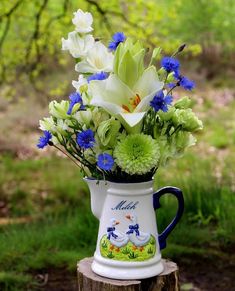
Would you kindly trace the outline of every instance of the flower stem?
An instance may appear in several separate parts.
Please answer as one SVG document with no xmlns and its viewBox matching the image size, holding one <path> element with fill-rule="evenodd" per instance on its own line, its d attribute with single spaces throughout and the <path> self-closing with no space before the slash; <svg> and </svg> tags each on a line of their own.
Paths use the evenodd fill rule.
<svg viewBox="0 0 235 291">
<path fill-rule="evenodd" d="M 81 167 L 78 163 L 77 165 L 77 161 L 76 163 L 75 160 L 70 157 L 72 156 L 69 155 L 60 148 L 54 144 L 53 145 L 53 146 L 65 155 L 77 166 L 81 169 Z"/>
<path fill-rule="evenodd" d="M 171 93 L 177 86 L 178 88 L 178 84 L 175 85 L 175 86 L 170 89 L 167 93 L 167 95 Z"/>
</svg>

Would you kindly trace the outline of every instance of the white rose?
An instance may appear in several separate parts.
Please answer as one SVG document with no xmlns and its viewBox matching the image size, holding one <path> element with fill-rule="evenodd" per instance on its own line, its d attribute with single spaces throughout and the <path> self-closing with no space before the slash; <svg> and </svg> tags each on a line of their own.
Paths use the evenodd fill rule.
<svg viewBox="0 0 235 291">
<path fill-rule="evenodd" d="M 62 38 L 62 50 L 69 50 L 70 53 L 74 58 L 85 57 L 88 51 L 93 47 L 94 43 L 94 37 L 93 39 L 92 35 L 85 35 L 84 37 L 80 37 L 76 31 L 75 31 L 68 33 L 68 39 L 66 39 Z"/>
<path fill-rule="evenodd" d="M 74 17 L 72 20 L 72 21 L 76 28 L 75 29 L 77 32 L 82 33 L 87 33 L 92 31 L 93 29 L 91 26 L 93 22 L 93 18 L 91 13 L 85 12 L 84 12 L 80 9 L 76 12 L 74 12 Z"/>
<path fill-rule="evenodd" d="M 108 49 L 100 42 L 95 42 L 94 46 L 89 50 L 85 59 L 75 65 L 75 70 L 82 73 L 88 73 L 107 72 L 111 72 L 113 69 L 113 63 L 114 57 L 112 53 L 108 51 Z"/>
</svg>

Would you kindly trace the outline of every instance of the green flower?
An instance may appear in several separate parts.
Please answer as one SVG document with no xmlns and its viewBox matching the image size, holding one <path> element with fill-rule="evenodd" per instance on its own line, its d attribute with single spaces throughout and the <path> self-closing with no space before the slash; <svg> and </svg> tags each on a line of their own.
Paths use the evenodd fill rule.
<svg viewBox="0 0 235 291">
<path fill-rule="evenodd" d="M 176 109 L 172 118 L 173 123 L 176 127 L 180 125 L 182 126 L 182 129 L 187 131 L 191 132 L 202 129 L 203 127 L 202 121 L 198 119 L 196 115 L 191 111 L 193 110 L 189 108 L 187 109 Z"/>
<path fill-rule="evenodd" d="M 180 109 L 185 109 L 189 108 L 192 102 L 189 97 L 185 96 L 185 97 L 180 98 L 174 105 L 175 108 Z"/>
<path fill-rule="evenodd" d="M 110 116 L 105 110 L 101 108 L 95 107 L 93 111 L 92 112 L 92 120 L 94 124 L 95 128 L 96 130 L 100 124 L 104 121 L 109 119 L 110 117 Z"/>
<path fill-rule="evenodd" d="M 161 110 L 159 110 L 157 114 L 158 114 L 158 115 L 161 119 L 163 121 L 167 121 L 171 120 L 175 111 L 175 108 L 171 106 L 169 107 L 167 112 L 165 112 Z"/>
<path fill-rule="evenodd" d="M 69 108 L 69 101 L 66 101 L 62 100 L 61 102 L 53 101 L 50 102 L 49 107 L 49 111 L 52 116 L 57 118 L 66 119 L 70 117 L 67 113 L 67 112 Z"/>
<path fill-rule="evenodd" d="M 159 157 L 160 156 L 159 147 L 157 141 L 152 138 L 151 136 L 142 134 L 133 134 L 126 137 L 126 138 L 119 142 L 114 151 L 114 155 L 116 164 L 125 172 L 132 175 L 135 174 L 145 174 L 149 172 L 158 165 Z"/>
<path fill-rule="evenodd" d="M 114 146 L 114 145 L 116 141 L 117 135 L 121 126 L 121 123 L 113 117 L 108 120 L 101 122 L 97 130 L 97 133 L 101 143 L 104 146 Z"/>
</svg>

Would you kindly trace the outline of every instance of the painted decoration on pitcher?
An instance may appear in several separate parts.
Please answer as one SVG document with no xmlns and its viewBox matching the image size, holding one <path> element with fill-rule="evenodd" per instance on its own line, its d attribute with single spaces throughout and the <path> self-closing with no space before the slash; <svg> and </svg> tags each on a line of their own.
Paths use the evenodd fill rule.
<svg viewBox="0 0 235 291">
<path fill-rule="evenodd" d="M 110 218 L 110 223 L 107 228 L 107 232 L 102 238 L 100 242 L 100 252 L 103 257 L 116 260 L 123 261 L 145 261 L 155 256 L 156 250 L 156 240 L 154 236 L 147 232 L 141 231 L 138 223 L 137 222 L 137 216 L 133 214 L 129 215 L 129 214 L 124 217 L 129 220 L 128 229 L 124 232 L 116 229 L 120 222 L 114 218 Z"/>
</svg>

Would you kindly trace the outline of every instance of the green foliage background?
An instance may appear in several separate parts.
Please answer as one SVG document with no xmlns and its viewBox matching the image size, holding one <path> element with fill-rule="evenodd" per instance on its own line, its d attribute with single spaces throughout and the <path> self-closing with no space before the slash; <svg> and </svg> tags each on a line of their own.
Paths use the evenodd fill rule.
<svg viewBox="0 0 235 291">
<path fill-rule="evenodd" d="M 166 53 L 172 53 L 181 43 L 188 42 L 187 54 L 194 57 L 206 52 L 212 48 L 214 53 L 223 58 L 227 57 L 233 51 L 235 44 L 233 40 L 235 36 L 235 2 L 231 0 L 214 0 L 210 1 L 204 0 L 137 0 L 133 1 L 113 0 L 79 0 L 66 0 L 62 1 L 54 0 L 1 0 L 0 7 L 0 70 L 1 82 L 10 82 L 20 78 L 24 81 L 25 75 L 30 75 L 31 81 L 41 73 L 49 72 L 59 66 L 66 66 L 69 59 L 60 51 L 61 45 L 61 38 L 67 36 L 68 32 L 74 30 L 71 21 L 72 13 L 79 8 L 92 12 L 95 19 L 95 35 L 107 43 L 113 32 L 124 31 L 127 35 L 142 39 L 150 47 L 161 45 Z"/>
</svg>

